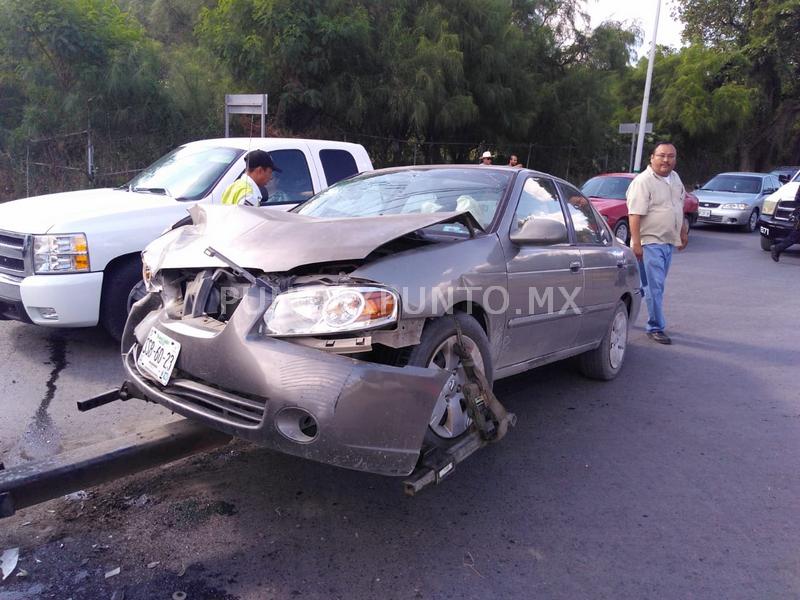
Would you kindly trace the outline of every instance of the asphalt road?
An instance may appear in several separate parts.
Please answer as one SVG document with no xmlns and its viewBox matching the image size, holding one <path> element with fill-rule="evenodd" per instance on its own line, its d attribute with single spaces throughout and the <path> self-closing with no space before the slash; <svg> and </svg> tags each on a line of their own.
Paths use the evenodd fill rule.
<svg viewBox="0 0 800 600">
<path fill-rule="evenodd" d="M 476 454 L 441 485 L 406 499 L 397 480 L 331 468 L 239 444 L 96 488 L 85 497 L 55 500 L 0 522 L 0 550 L 19 545 L 24 578 L 16 573 L 0 585 L 0 600 L 31 598 L 170 598 L 180 590 L 190 598 L 481 598 L 753 598 L 795 598 L 800 596 L 800 477 L 800 399 L 797 368 L 800 363 L 800 251 L 788 252 L 777 265 L 759 248 L 757 236 L 716 229 L 693 230 L 689 250 L 676 255 L 668 282 L 666 314 L 674 346 L 659 346 L 644 337 L 644 314 L 631 331 L 625 367 L 615 382 L 597 383 L 581 378 L 570 363 L 554 365 L 496 384 L 497 396 L 520 420 L 503 442 Z M 117 403 L 80 416 L 73 409 L 75 399 L 111 388 L 121 376 L 116 349 L 99 331 L 51 332 L 16 324 L 0 323 L 2 414 L 0 418 L 0 451 L 7 464 L 154 424 L 168 417 L 151 406 Z"/>
</svg>

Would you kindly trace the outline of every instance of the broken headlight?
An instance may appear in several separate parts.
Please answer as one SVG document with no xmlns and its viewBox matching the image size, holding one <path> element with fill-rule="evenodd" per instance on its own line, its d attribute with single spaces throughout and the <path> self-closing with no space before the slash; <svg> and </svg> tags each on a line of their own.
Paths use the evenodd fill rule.
<svg viewBox="0 0 800 600">
<path fill-rule="evenodd" d="M 385 288 L 366 286 L 309 286 L 287 291 L 277 296 L 264 316 L 268 334 L 278 336 L 331 334 L 374 328 L 397 322 L 399 300 L 396 293 Z"/>
</svg>

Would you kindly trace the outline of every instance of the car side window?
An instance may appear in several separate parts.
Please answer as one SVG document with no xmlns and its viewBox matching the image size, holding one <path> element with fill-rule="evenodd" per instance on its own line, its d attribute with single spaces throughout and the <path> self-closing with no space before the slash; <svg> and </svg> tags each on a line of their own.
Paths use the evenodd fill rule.
<svg viewBox="0 0 800 600">
<path fill-rule="evenodd" d="M 525 182 L 519 199 L 510 232 L 512 234 L 519 230 L 526 221 L 531 219 L 542 218 L 554 220 L 566 225 L 565 219 L 554 182 L 548 179 L 539 177 L 529 177 Z"/>
<path fill-rule="evenodd" d="M 579 244 L 607 245 L 611 244 L 612 239 L 606 227 L 597 217 L 588 199 L 573 186 L 559 182 L 563 194 L 566 200 L 566 205 L 575 231 L 576 239 Z"/>
<path fill-rule="evenodd" d="M 314 193 L 313 186 L 306 158 L 303 152 L 297 149 L 289 149 L 287 150 L 275 150 L 269 152 L 276 167 L 280 168 L 281 172 L 274 171 L 272 180 L 267 184 L 268 200 L 267 204 L 294 203 L 299 203 L 309 199 Z"/>
<path fill-rule="evenodd" d="M 319 152 L 320 159 L 328 186 L 357 173 L 358 169 L 354 158 L 348 151 L 339 149 L 324 149 Z"/>
</svg>

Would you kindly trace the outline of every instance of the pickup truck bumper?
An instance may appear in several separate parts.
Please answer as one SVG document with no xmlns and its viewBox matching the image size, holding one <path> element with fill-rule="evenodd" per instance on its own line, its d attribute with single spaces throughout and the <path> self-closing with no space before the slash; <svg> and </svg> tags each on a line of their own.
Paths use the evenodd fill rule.
<svg viewBox="0 0 800 600">
<path fill-rule="evenodd" d="M 103 277 L 103 272 L 54 275 L 36 275 L 20 278 L 4 275 L 0 277 L 0 320 L 15 320 L 53 327 L 87 327 L 97 325 Z"/>
<path fill-rule="evenodd" d="M 758 227 L 761 236 L 772 241 L 776 241 L 785 238 L 791 233 L 793 226 L 790 222 L 783 220 L 777 220 L 770 216 L 763 215 L 759 218 Z"/>
</svg>

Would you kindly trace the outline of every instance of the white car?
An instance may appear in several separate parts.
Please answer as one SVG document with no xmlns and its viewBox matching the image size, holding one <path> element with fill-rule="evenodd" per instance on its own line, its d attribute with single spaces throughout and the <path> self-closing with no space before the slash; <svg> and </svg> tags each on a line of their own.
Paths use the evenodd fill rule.
<svg viewBox="0 0 800 600">
<path fill-rule="evenodd" d="M 198 203 L 220 204 L 223 191 L 244 172 L 243 154 L 254 149 L 267 150 L 280 170 L 267 187 L 269 206 L 288 209 L 343 178 L 373 169 L 369 156 L 361 145 L 331 141 L 276 138 L 221 138 L 188 143 L 167 154 L 120 188 L 95 189 L 32 197 L 0 204 L 0 319 L 11 319 L 53 327 L 80 327 L 102 325 L 114 338 L 120 338 L 127 314 L 129 293 L 141 280 L 141 252 L 145 246 L 173 224 L 188 216 L 188 209 Z"/>
</svg>

